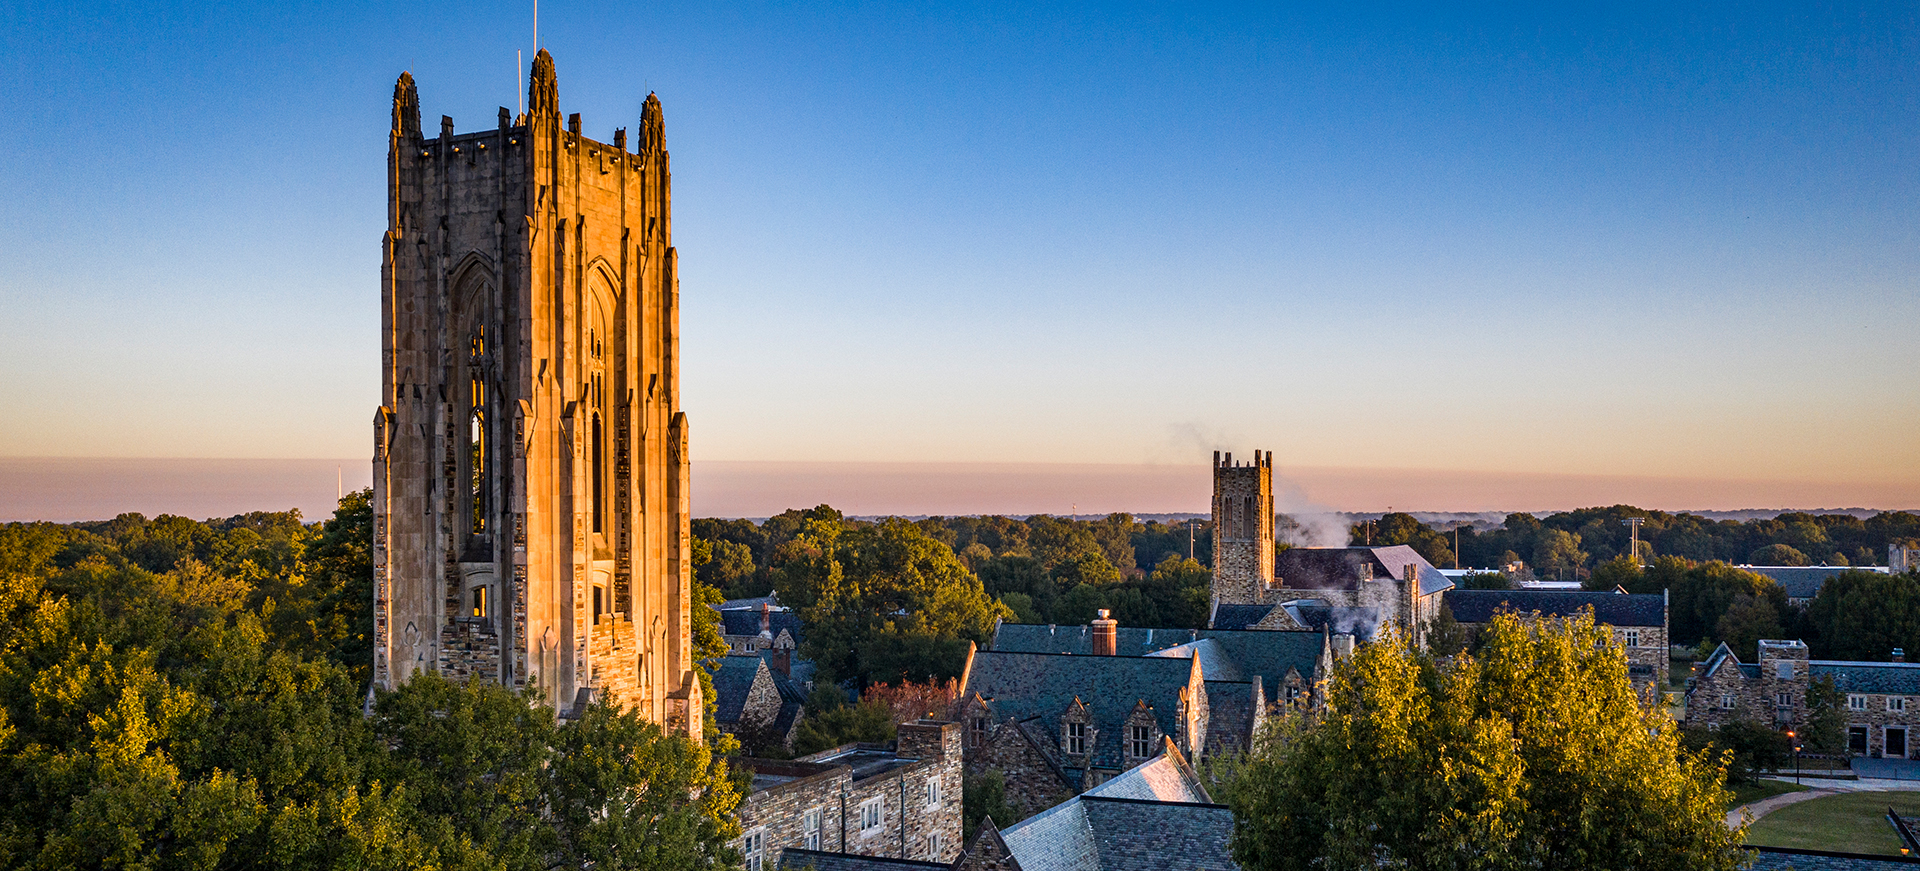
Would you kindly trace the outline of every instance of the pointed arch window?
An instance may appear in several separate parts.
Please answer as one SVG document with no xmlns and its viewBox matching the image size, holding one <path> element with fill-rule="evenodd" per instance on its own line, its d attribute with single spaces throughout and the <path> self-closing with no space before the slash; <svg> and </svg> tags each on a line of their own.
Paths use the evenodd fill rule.
<svg viewBox="0 0 1920 871">
<path fill-rule="evenodd" d="M 487 346 L 485 326 L 476 326 L 470 339 L 468 374 L 469 399 L 468 444 L 469 461 L 470 531 L 474 536 L 489 533 L 489 518 L 491 514 L 491 458 L 489 432 L 490 416 L 489 393 L 485 369 Z"/>
<path fill-rule="evenodd" d="M 598 330 L 589 330 L 588 349 L 592 365 L 589 384 L 590 426 L 590 455 L 589 464 L 592 532 L 604 534 L 606 529 L 607 486 L 604 341 Z"/>
</svg>

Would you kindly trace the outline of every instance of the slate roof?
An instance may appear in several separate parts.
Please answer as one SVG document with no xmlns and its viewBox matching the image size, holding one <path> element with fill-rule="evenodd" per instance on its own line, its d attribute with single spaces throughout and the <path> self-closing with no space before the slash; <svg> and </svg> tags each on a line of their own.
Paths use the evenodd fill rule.
<svg viewBox="0 0 1920 871">
<path fill-rule="evenodd" d="M 1092 767 L 1115 769 L 1123 767 L 1122 728 L 1139 700 L 1149 705 L 1163 734 L 1179 734 L 1179 694 L 1188 684 L 1193 664 L 1187 659 L 1135 656 L 1079 656 L 1039 653 L 978 651 L 973 658 L 962 693 L 977 694 L 990 701 L 996 720 L 1038 718 L 1037 725 L 1057 742 L 1060 716 L 1077 698 L 1090 709 L 1095 733 L 1089 761 Z"/>
<path fill-rule="evenodd" d="M 760 614 L 758 610 L 729 609 L 719 611 L 724 635 L 737 636 L 758 636 L 761 631 Z M 797 645 L 803 640 L 801 621 L 796 613 L 788 610 L 776 610 L 768 612 L 771 636 L 777 637 L 782 630 L 789 632 Z"/>
<path fill-rule="evenodd" d="M 1200 780 L 1175 747 L 1150 760 L 1119 774 L 1085 793 L 1087 796 L 1185 803 L 1211 803 L 1211 799 Z"/>
<path fill-rule="evenodd" d="M 1742 570 L 1767 577 L 1775 581 L 1783 588 L 1790 599 L 1811 599 L 1815 597 L 1825 582 L 1835 576 L 1848 571 L 1861 571 L 1885 573 L 1889 570 L 1884 567 L 1813 566 L 1809 567 L 1737 566 Z"/>
<path fill-rule="evenodd" d="M 1524 614 L 1536 611 L 1551 617 L 1571 616 L 1583 608 L 1592 606 L 1596 622 L 1613 626 L 1665 626 L 1666 597 L 1656 594 L 1625 594 L 1610 592 L 1543 590 L 1454 590 L 1447 591 L 1444 601 L 1458 622 L 1465 623 L 1487 623 L 1497 611 L 1505 607 Z"/>
<path fill-rule="evenodd" d="M 1262 620 L 1271 612 L 1275 605 L 1230 604 L 1222 603 L 1215 607 L 1212 619 L 1212 627 L 1217 630 L 1244 630 Z"/>
<path fill-rule="evenodd" d="M 1374 547 L 1292 547 L 1275 555 L 1275 578 L 1286 587 L 1296 589 L 1357 589 L 1364 579 L 1399 579 L 1409 565 L 1416 567 L 1420 595 L 1430 595 L 1452 588 L 1454 583 L 1408 545 Z"/>
<path fill-rule="evenodd" d="M 1238 871 L 1230 857 L 1229 842 L 1233 827 L 1232 811 L 1221 805 L 1178 802 L 1149 801 L 1084 794 L 1003 831 L 1002 838 L 1023 871 L 1158 871 L 1169 868 L 1196 869 L 1203 871 Z"/>
<path fill-rule="evenodd" d="M 782 853 L 778 869 L 813 869 L 817 871 L 890 871 L 894 869 L 951 869 L 949 864 L 808 850 L 790 847 Z"/>
<path fill-rule="evenodd" d="M 1920 695 L 1920 663 L 1891 663 L 1815 660 L 1810 663 L 1810 674 L 1815 677 L 1826 676 L 1832 678 L 1837 689 L 1843 692 L 1871 694 Z"/>
<path fill-rule="evenodd" d="M 1119 627 L 1115 646 L 1119 657 L 1135 657 L 1162 652 L 1184 645 L 1202 651 L 1202 666 L 1206 680 L 1246 681 L 1261 675 L 1267 688 L 1280 684 L 1290 667 L 1311 678 L 1324 639 L 1319 632 L 1212 629 L 1202 630 Z M 1001 652 L 1056 653 L 1089 656 L 1091 649 L 1089 634 L 1084 626 L 1001 623 L 997 628 L 991 650 Z M 1237 674 L 1226 667 L 1227 662 L 1238 668 Z M 1260 606 L 1263 615 L 1273 606 Z M 1216 673 L 1211 665 L 1218 664 L 1222 670 Z"/>
<path fill-rule="evenodd" d="M 733 723 L 738 722 L 756 676 L 764 664 L 760 655 L 743 656 L 729 655 L 718 659 L 718 665 L 712 675 L 716 697 L 716 718 L 723 723 Z"/>
<path fill-rule="evenodd" d="M 1090 629 L 1087 625 L 1026 624 L 1002 622 L 997 627 L 989 649 L 1001 651 L 1087 655 L 1092 653 Z M 1161 629 L 1121 626 L 1116 631 L 1116 654 L 1120 656 L 1138 656 L 1193 641 L 1202 636 L 1202 631 L 1190 629 Z"/>
<path fill-rule="evenodd" d="M 1871 856 L 1823 851 L 1767 847 L 1748 847 L 1755 859 L 1750 871 L 1912 871 L 1920 861 L 1895 857 Z"/>
<path fill-rule="evenodd" d="M 1247 682 L 1249 678 L 1234 659 L 1213 638 L 1203 638 L 1191 642 L 1148 653 L 1147 656 L 1185 659 L 1200 658 L 1204 678 L 1208 680 Z"/>
</svg>

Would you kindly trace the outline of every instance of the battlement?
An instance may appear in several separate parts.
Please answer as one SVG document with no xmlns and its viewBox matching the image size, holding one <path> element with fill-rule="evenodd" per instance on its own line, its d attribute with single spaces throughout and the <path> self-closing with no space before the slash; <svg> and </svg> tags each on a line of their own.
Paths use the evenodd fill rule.
<svg viewBox="0 0 1920 871">
<path fill-rule="evenodd" d="M 1238 469 L 1251 470 L 1272 468 L 1272 452 L 1255 450 L 1254 461 L 1250 464 L 1240 464 L 1233 460 L 1232 452 L 1223 453 L 1219 451 L 1214 451 L 1213 466 L 1216 471 Z"/>
</svg>

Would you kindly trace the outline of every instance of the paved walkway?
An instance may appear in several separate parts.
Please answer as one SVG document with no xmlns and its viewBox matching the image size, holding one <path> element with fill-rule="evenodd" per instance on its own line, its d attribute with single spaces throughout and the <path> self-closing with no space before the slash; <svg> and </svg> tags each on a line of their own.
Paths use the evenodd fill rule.
<svg viewBox="0 0 1920 871">
<path fill-rule="evenodd" d="M 1751 820 L 1757 820 L 1776 809 L 1799 802 L 1843 793 L 1865 791 L 1920 791 L 1920 781 L 1907 779 L 1868 778 L 1852 779 L 1837 779 L 1804 777 L 1799 781 L 1808 790 L 1778 795 L 1732 809 L 1727 815 L 1726 823 L 1730 828 L 1739 825 L 1743 814 L 1750 814 Z M 1791 778 L 1763 778 L 1791 782 Z"/>
</svg>

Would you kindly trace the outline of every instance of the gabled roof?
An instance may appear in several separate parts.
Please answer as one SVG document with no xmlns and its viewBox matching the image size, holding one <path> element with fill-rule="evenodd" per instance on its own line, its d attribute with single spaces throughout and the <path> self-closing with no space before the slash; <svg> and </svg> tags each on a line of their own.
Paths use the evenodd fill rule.
<svg viewBox="0 0 1920 871">
<path fill-rule="evenodd" d="M 1234 659 L 1213 638 L 1202 638 L 1191 642 L 1148 653 L 1147 656 L 1187 659 L 1200 658 L 1203 675 L 1208 680 L 1235 681 L 1244 682 L 1249 679 Z"/>
<path fill-rule="evenodd" d="M 1087 796 L 1188 803 L 1211 803 L 1211 799 L 1200 780 L 1171 740 L 1163 736 L 1161 754 L 1149 761 L 1127 770 L 1086 792 Z"/>
<path fill-rule="evenodd" d="M 1843 692 L 1897 695 L 1920 695 L 1920 663 L 1893 663 L 1815 660 L 1810 663 L 1810 674 L 1815 677 L 1827 676 L 1833 679 L 1836 688 Z"/>
<path fill-rule="evenodd" d="M 739 721 L 746 701 L 758 674 L 767 668 L 760 655 L 739 656 L 729 655 L 721 658 L 712 675 L 716 697 L 716 718 L 723 723 L 734 723 Z"/>
<path fill-rule="evenodd" d="M 1176 802 L 1147 801 L 1087 794 L 1065 802 L 1004 831 L 1001 837 L 1023 871 L 1158 871 L 1169 868 L 1194 869 L 1201 871 L 1238 871 L 1230 856 L 1229 842 L 1233 827 L 1232 812 L 1223 805 Z"/>
<path fill-rule="evenodd" d="M 1626 594 L 1607 592 L 1546 590 L 1467 590 L 1456 589 L 1445 592 L 1444 601 L 1456 620 L 1463 623 L 1487 623 L 1499 610 L 1508 609 L 1524 614 L 1535 612 L 1551 617 L 1571 616 L 1584 608 L 1592 607 L 1596 623 L 1619 627 L 1662 627 L 1666 625 L 1666 602 L 1664 596 L 1656 594 Z"/>
<path fill-rule="evenodd" d="M 1210 680 L 1205 683 L 1208 703 L 1207 736 L 1203 746 L 1209 753 L 1231 747 L 1245 749 L 1250 746 L 1254 724 L 1259 713 L 1256 709 L 1255 684 L 1251 682 L 1231 682 Z M 1264 696 L 1266 686 L 1284 686 L 1283 676 L 1262 682 L 1261 690 Z"/>
<path fill-rule="evenodd" d="M 1178 734 L 1180 692 L 1188 686 L 1194 665 L 1187 659 L 1134 656 L 1090 656 L 982 651 L 975 653 L 962 692 L 980 695 L 991 704 L 996 718 L 1037 719 L 1036 725 L 1057 740 L 1060 717 L 1077 699 L 1090 710 L 1095 735 L 1089 763 L 1095 767 L 1116 769 L 1123 766 L 1122 729 L 1139 701 L 1148 704 L 1163 734 Z"/>
<path fill-rule="evenodd" d="M 1454 587 L 1453 582 L 1407 545 L 1375 547 L 1293 547 L 1275 554 L 1276 581 L 1291 589 L 1356 589 L 1367 579 L 1401 579 L 1409 565 L 1416 569 L 1420 595 L 1430 595 Z"/>
</svg>

